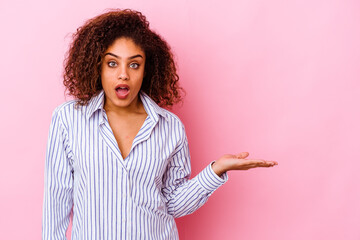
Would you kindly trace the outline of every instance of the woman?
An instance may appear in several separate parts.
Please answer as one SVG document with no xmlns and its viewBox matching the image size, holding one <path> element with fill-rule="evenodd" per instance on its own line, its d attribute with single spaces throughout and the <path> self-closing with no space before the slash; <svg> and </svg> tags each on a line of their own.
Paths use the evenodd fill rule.
<svg viewBox="0 0 360 240">
<path fill-rule="evenodd" d="M 49 135 L 46 159 L 43 219 L 43 239 L 64 239 L 73 207 L 72 239 L 179 239 L 174 218 L 190 214 L 203 205 L 214 191 L 227 181 L 227 170 L 244 170 L 257 167 L 271 167 L 278 163 L 271 161 L 245 159 L 249 154 L 245 152 L 235 155 L 225 155 L 210 164 L 194 178 L 190 180 L 190 159 L 187 139 L 183 125 L 176 115 L 158 106 L 170 106 L 181 100 L 178 78 L 172 54 L 168 45 L 160 36 L 149 29 L 149 24 L 144 16 L 139 12 L 128 10 L 114 10 L 89 20 L 77 31 L 65 62 L 64 84 L 70 95 L 74 96 L 76 100 L 69 101 L 56 108 L 53 114 Z"/>
</svg>

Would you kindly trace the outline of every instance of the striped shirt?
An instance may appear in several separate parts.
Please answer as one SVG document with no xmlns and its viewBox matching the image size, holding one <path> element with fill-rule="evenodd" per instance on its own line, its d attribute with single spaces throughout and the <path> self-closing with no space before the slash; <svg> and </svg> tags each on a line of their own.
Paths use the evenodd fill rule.
<svg viewBox="0 0 360 240">
<path fill-rule="evenodd" d="M 153 240 L 172 239 L 178 239 L 178 234 L 174 218 L 183 216 L 193 212 L 203 205 L 214 191 L 228 180 L 226 172 L 220 177 L 213 172 L 210 164 L 194 178 L 190 179 L 191 166 L 187 139 L 184 126 L 176 115 L 160 107 L 148 96 L 140 91 L 140 98 L 148 115 L 133 142 L 129 155 L 123 159 L 103 108 L 104 102 L 104 93 L 102 90 L 98 95 L 93 97 L 86 106 L 77 106 L 75 100 L 69 101 L 61 105 L 54 110 L 50 128 L 46 154 L 42 230 L 42 239 L 47 240 L 67 239 L 65 235 L 73 211 L 72 239 L 76 240 L 125 239 L 130 240 L 149 239 Z"/>
</svg>

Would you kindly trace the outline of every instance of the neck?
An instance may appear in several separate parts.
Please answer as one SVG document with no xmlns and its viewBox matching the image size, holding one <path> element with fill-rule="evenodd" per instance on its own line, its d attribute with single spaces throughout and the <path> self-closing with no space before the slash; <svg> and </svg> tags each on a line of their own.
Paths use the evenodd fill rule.
<svg viewBox="0 0 360 240">
<path fill-rule="evenodd" d="M 112 113 L 120 116 L 124 116 L 132 114 L 137 114 L 146 112 L 143 106 L 141 99 L 140 101 L 140 96 L 138 95 L 131 103 L 131 104 L 125 107 L 120 107 L 116 106 L 109 101 L 106 100 L 106 96 L 105 98 L 104 109 L 107 113 Z"/>
</svg>

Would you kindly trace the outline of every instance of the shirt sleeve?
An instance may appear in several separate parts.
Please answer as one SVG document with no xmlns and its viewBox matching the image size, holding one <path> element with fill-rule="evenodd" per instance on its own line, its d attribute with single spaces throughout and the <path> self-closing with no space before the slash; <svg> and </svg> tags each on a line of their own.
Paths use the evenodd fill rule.
<svg viewBox="0 0 360 240">
<path fill-rule="evenodd" d="M 190 158 L 188 143 L 185 131 L 183 131 L 183 137 L 180 145 L 177 151 L 170 160 L 165 174 L 163 180 L 163 185 L 162 192 L 167 201 L 168 213 L 174 216 L 175 218 L 187 215 L 192 213 L 202 206 L 207 201 L 211 194 L 228 180 L 228 176 L 226 172 L 220 177 L 213 171 L 211 166 L 213 162 L 212 162 L 196 176 L 190 180 L 191 169 Z"/>
<path fill-rule="evenodd" d="M 68 227 L 70 219 L 70 214 L 73 203 L 73 170 L 69 156 L 70 152 L 68 137 L 66 130 L 61 120 L 60 114 L 55 110 L 52 117 L 48 140 L 47 146 L 45 166 L 43 210 L 42 223 L 42 240 L 49 240 L 66 239 L 66 231 Z"/>
</svg>

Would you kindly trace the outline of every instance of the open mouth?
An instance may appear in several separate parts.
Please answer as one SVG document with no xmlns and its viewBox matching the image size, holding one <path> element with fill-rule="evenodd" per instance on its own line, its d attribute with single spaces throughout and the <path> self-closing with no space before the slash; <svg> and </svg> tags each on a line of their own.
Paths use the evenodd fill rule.
<svg viewBox="0 0 360 240">
<path fill-rule="evenodd" d="M 130 89 L 127 87 L 120 87 L 116 88 L 116 91 L 127 91 Z"/>
<path fill-rule="evenodd" d="M 116 94 L 119 98 L 123 99 L 124 97 L 125 99 L 128 94 L 130 89 L 129 86 L 128 86 L 124 84 L 120 84 L 122 85 L 118 85 L 115 90 L 116 90 Z"/>
</svg>

